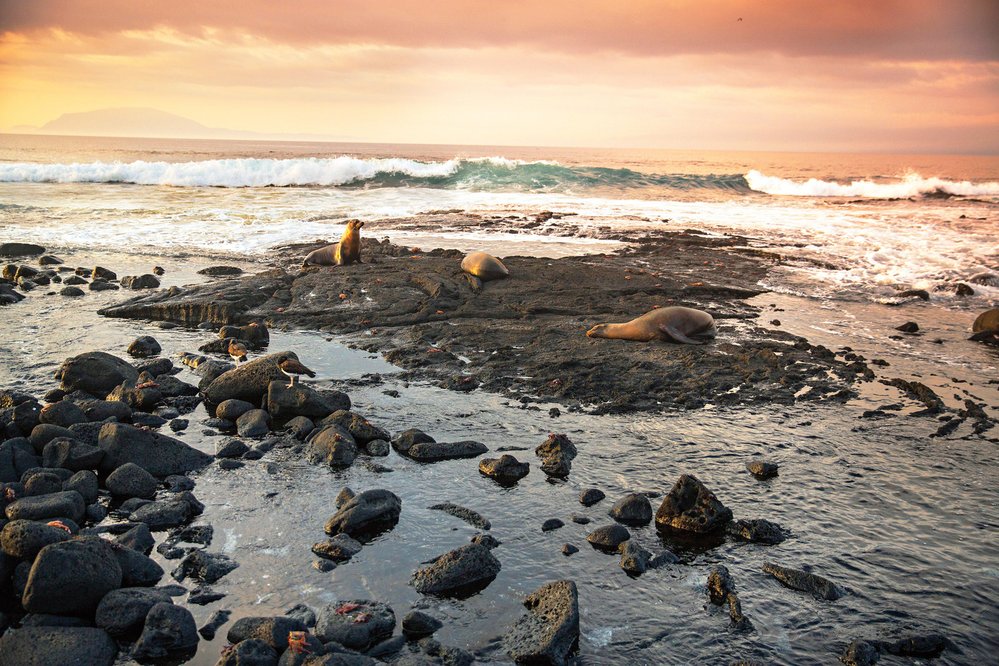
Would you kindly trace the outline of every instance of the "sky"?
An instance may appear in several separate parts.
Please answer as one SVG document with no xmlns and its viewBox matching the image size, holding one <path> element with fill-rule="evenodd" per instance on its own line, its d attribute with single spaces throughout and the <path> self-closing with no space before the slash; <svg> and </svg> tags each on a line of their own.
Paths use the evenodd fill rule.
<svg viewBox="0 0 999 666">
<path fill-rule="evenodd" d="M 245 0 L 0 0 L 0 130 L 45 124 L 63 114 L 121 107 L 147 107 L 183 116 L 208 126 L 269 135 L 308 134 L 355 141 L 496 145 L 623 147 L 742 150 L 999 153 L 999 0 L 299 0 L 295 2 Z"/>
</svg>

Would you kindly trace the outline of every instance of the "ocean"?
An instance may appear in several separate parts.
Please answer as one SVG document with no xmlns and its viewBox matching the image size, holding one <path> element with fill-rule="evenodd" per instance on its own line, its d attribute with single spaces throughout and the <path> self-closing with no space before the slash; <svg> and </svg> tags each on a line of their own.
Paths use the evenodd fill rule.
<svg viewBox="0 0 999 666">
<path fill-rule="evenodd" d="M 900 289 L 928 289 L 944 302 L 953 300 L 955 283 L 999 269 L 999 156 L 829 154 L 410 145 L 101 138 L 0 135 L 0 234 L 75 248 L 118 248 L 141 252 L 199 251 L 262 254 L 275 245 L 339 236 L 344 219 L 404 219 L 428 211 L 455 210 L 486 216 L 534 214 L 544 211 L 572 214 L 550 220 L 541 233 L 507 235 L 501 224 L 433 235 L 439 245 L 469 250 L 500 237 L 506 254 L 583 251 L 607 227 L 624 234 L 689 228 L 745 236 L 751 246 L 792 259 L 768 278 L 767 289 L 798 295 L 891 302 Z M 979 307 L 999 297 L 998 285 L 982 278 L 975 297 L 955 304 Z M 419 235 L 391 223 L 378 226 L 378 235 L 419 242 Z"/>
<path fill-rule="evenodd" d="M 498 637 L 524 613 L 522 598 L 549 580 L 571 577 L 580 589 L 580 664 L 831 664 L 851 641 L 940 632 L 954 643 L 934 664 L 988 663 L 999 644 L 997 541 L 999 534 L 996 431 L 973 432 L 970 420 L 943 437 L 930 437 L 971 403 L 999 417 L 999 351 L 967 340 L 973 318 L 999 300 L 999 156 L 804 154 L 174 140 L 3 135 L 0 139 L 0 240 L 39 243 L 74 267 L 108 266 L 125 276 L 165 266 L 164 289 L 207 280 L 196 271 L 223 262 L 253 272 L 269 266 L 269 249 L 297 242 L 339 238 L 345 218 L 364 219 L 364 235 L 415 245 L 554 257 L 611 251 L 652 232 L 688 230 L 739 236 L 746 252 L 777 255 L 750 304 L 759 311 L 756 324 L 802 336 L 846 359 L 851 353 L 879 362 L 876 380 L 857 385 L 858 397 L 845 403 L 827 401 L 598 416 L 555 403 L 531 407 L 483 389 L 463 394 L 407 377 L 384 359 L 350 346 L 358 341 L 315 331 L 272 330 L 270 350 L 296 350 L 319 375 L 317 386 L 348 391 L 355 411 L 394 434 L 415 426 L 443 441 L 476 439 L 492 449 L 511 446 L 532 472 L 511 489 L 477 473 L 474 460 L 422 464 L 392 453 L 380 473 L 364 458 L 345 470 L 330 470 L 279 447 L 234 472 L 212 465 L 194 476 L 214 538 L 209 550 L 226 554 L 241 565 L 213 587 L 227 596 L 205 607 L 177 598 L 202 626 L 218 609 L 232 609 L 233 617 L 279 615 L 300 602 L 315 608 L 347 599 L 377 599 L 391 604 L 398 618 L 418 607 L 445 622 L 435 639 L 473 651 L 482 662 L 509 663 Z M 129 340 L 152 334 L 172 361 L 217 336 L 216 332 L 98 316 L 98 310 L 130 297 L 122 290 L 64 299 L 55 287 L 39 287 L 1 311 L 0 386 L 42 395 L 56 385 L 52 375 L 66 357 L 96 349 L 124 357 Z M 633 578 L 620 569 L 617 558 L 588 548 L 586 533 L 609 522 L 608 507 L 628 492 L 648 493 L 654 508 L 683 473 L 696 474 L 740 518 L 766 518 L 791 531 L 787 542 L 769 547 L 730 539 L 707 547 L 677 545 L 649 526 L 631 528 L 632 538 L 651 551 L 674 549 L 683 561 Z M 477 529 L 428 506 L 450 500 L 488 516 L 503 569 L 484 591 L 462 600 L 418 595 L 407 581 L 419 564 L 467 543 Z M 329 574 L 315 571 L 311 550 L 342 487 L 390 489 L 404 499 L 400 523 Z M 761 571 L 766 562 L 811 569 L 850 590 L 846 597 L 830 603 L 783 588 Z M 729 568 L 753 630 L 729 632 L 727 611 L 707 602 L 706 572 L 719 563 Z M 551 483 L 538 469 L 533 450 L 552 431 L 567 433 L 580 449 L 568 480 Z M 919 381 L 937 392 L 947 410 L 928 416 L 880 378 Z M 200 405 L 177 437 L 210 454 L 222 439 Z M 745 472 L 745 462 L 758 456 L 780 464 L 780 476 L 761 483 Z M 188 663 L 210 666 L 224 647 L 226 626 Z M 582 488 L 605 490 L 607 499 L 591 508 L 578 503 Z M 554 532 L 541 532 L 542 521 L 557 516 L 567 524 Z M 902 336 L 894 327 L 918 320 L 921 334 Z M 929 301 L 901 296 L 907 289 L 926 289 Z M 176 377 L 196 385 L 200 379 L 186 366 Z M 561 554 L 563 542 L 581 547 L 571 558 Z M 167 573 L 177 565 L 152 552 Z M 958 296 L 959 282 L 971 286 L 973 295 Z M 886 655 L 882 663 L 916 663 Z M 730 332 L 718 342 L 741 342 Z"/>
</svg>

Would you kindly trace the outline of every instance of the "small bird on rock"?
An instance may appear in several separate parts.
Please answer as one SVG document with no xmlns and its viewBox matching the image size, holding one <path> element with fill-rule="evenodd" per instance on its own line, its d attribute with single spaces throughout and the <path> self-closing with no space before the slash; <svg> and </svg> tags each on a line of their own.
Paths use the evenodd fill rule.
<svg viewBox="0 0 999 666">
<path fill-rule="evenodd" d="M 242 361 L 246 361 L 248 351 L 245 345 L 233 339 L 231 339 L 228 346 L 228 353 L 238 367 Z"/>
<path fill-rule="evenodd" d="M 290 381 L 288 385 L 289 388 L 294 386 L 297 378 L 304 374 L 310 377 L 315 377 L 316 373 L 298 361 L 290 357 L 286 357 L 279 362 L 278 366 L 282 373 L 289 377 Z"/>
</svg>

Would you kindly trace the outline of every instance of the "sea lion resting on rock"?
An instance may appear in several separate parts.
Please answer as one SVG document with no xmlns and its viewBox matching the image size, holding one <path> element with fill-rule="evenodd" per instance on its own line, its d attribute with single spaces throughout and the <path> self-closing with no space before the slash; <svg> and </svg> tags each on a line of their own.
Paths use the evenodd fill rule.
<svg viewBox="0 0 999 666">
<path fill-rule="evenodd" d="M 346 227 L 339 242 L 313 251 L 305 258 L 303 266 L 316 265 L 329 266 L 333 265 L 340 266 L 356 263 L 361 263 L 360 252 L 360 230 L 364 223 L 356 218 L 346 221 Z"/>
<path fill-rule="evenodd" d="M 484 281 L 501 279 L 509 276 L 509 271 L 505 265 L 497 258 L 484 252 L 476 251 L 465 256 L 461 263 L 461 269 L 465 272 Z"/>
<path fill-rule="evenodd" d="M 995 345 L 999 345 L 999 308 L 994 308 L 980 314 L 975 320 L 972 327 L 973 334 L 969 340 Z"/>
<path fill-rule="evenodd" d="M 585 333 L 589 337 L 642 341 L 663 340 L 689 344 L 703 344 L 706 340 L 692 338 L 715 338 L 716 332 L 713 318 L 709 313 L 691 308 L 675 306 L 655 309 L 626 323 L 614 323 L 598 324 Z"/>
</svg>

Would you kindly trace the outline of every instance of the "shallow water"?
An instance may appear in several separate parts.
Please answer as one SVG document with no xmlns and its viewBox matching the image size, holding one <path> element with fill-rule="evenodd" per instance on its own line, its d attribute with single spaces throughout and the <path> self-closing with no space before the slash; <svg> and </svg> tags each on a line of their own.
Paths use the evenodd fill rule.
<svg viewBox="0 0 999 666">
<path fill-rule="evenodd" d="M 333 472 L 277 450 L 237 471 L 223 472 L 212 466 L 197 476 L 196 494 L 207 506 L 200 521 L 216 528 L 211 550 L 226 552 L 241 566 L 214 586 L 229 596 L 205 607 L 190 606 L 200 627 L 217 608 L 232 608 L 234 616 L 279 614 L 299 601 L 317 608 L 336 599 L 367 597 L 390 603 L 399 619 L 415 604 L 446 622 L 436 637 L 502 663 L 506 656 L 493 640 L 522 614 L 521 598 L 549 580 L 569 577 L 579 585 L 581 621 L 580 656 L 583 664 L 657 664 L 726 663 L 740 657 L 778 664 L 829 664 L 853 638 L 896 637 L 918 630 L 945 633 L 959 646 L 935 664 L 988 663 L 999 643 L 999 551 L 999 495 L 995 483 L 999 448 L 983 439 L 928 439 L 939 424 L 928 417 L 859 418 L 864 410 L 904 399 L 880 384 L 866 384 L 860 399 L 842 406 L 718 410 L 622 417 L 565 413 L 558 419 L 487 393 L 456 394 L 429 385 L 399 383 L 386 362 L 313 333 L 274 331 L 270 350 L 292 349 L 330 385 L 349 391 L 356 411 L 392 432 L 418 426 L 441 441 L 475 438 L 494 450 L 503 445 L 529 448 L 513 455 L 532 464 L 531 474 L 510 489 L 479 475 L 475 459 L 422 465 L 396 455 L 374 460 L 396 471 L 377 475 L 358 462 L 347 471 Z M 784 328 L 836 349 L 844 345 L 892 364 L 878 372 L 970 392 L 996 409 L 996 351 L 962 341 L 964 322 L 948 320 L 948 310 L 908 310 L 818 302 L 766 293 L 758 299 L 763 322 L 779 317 Z M 681 473 L 695 473 L 740 518 L 767 518 L 793 530 L 792 539 L 772 547 L 728 541 L 703 551 L 662 539 L 653 527 L 631 529 L 635 539 L 651 550 L 674 549 L 684 561 L 632 579 L 618 567 L 617 557 L 592 550 L 584 540 L 589 529 L 610 522 L 606 512 L 615 500 L 630 491 L 666 493 Z M 0 347 L 0 384 L 40 394 L 56 384 L 50 377 L 62 358 L 95 348 L 122 355 L 129 341 L 141 333 L 155 336 L 168 356 L 196 349 L 214 334 L 97 317 L 98 306 L 125 298 L 124 292 L 93 294 L 74 302 L 38 289 L 24 303 L 4 309 L 6 339 Z M 477 530 L 458 519 L 425 507 L 447 499 L 476 510 L 491 520 L 502 572 L 483 592 L 463 601 L 423 598 L 406 583 L 419 564 L 466 542 Z M 331 574 L 312 570 L 311 544 L 324 538 L 323 523 L 334 511 L 334 497 L 345 484 L 356 490 L 387 487 L 403 499 L 401 522 Z M 163 287 L 200 280 L 194 271 L 218 260 L 126 255 L 72 255 L 70 264 L 105 264 L 122 274 L 148 271 L 154 262 L 167 267 Z M 759 569 L 770 561 L 797 568 L 808 565 L 852 592 L 834 603 L 783 588 Z M 756 630 L 745 634 L 729 634 L 727 613 L 708 604 L 705 583 L 710 565 L 724 563 L 736 580 L 743 608 Z M 552 431 L 567 433 L 580 449 L 567 482 L 549 482 L 539 470 L 533 450 Z M 780 477 L 761 483 L 745 472 L 744 463 L 760 455 L 781 464 Z M 213 453 L 217 439 L 202 433 L 203 408 L 197 409 L 182 440 Z M 893 316 L 921 319 L 925 336 L 888 341 Z M 215 664 L 227 626 L 213 642 L 203 643 L 191 664 Z M 609 498 L 589 509 L 578 504 L 579 491 L 592 485 L 603 489 Z M 567 522 L 562 529 L 542 534 L 540 523 L 555 516 Z M 352 382 L 369 372 L 380 373 L 384 383 Z M 944 348 L 952 361 L 942 367 L 931 352 Z M 587 527 L 570 522 L 572 512 L 594 519 Z M 559 552 L 566 541 L 581 550 L 569 558 Z M 186 368 L 178 377 L 198 382 Z M 914 663 L 887 657 L 882 663 Z M 168 573 L 176 563 L 160 561 Z"/>
</svg>

